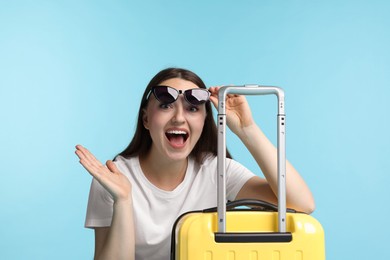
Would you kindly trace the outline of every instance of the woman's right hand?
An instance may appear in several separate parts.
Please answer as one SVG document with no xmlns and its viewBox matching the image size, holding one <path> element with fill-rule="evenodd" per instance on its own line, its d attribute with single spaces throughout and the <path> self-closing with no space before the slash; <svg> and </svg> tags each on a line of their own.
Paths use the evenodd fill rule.
<svg viewBox="0 0 390 260">
<path fill-rule="evenodd" d="M 81 145 L 77 145 L 75 153 L 79 157 L 79 161 L 82 165 L 103 187 L 112 195 L 115 202 L 117 202 L 130 199 L 131 195 L 131 184 L 127 177 L 120 172 L 114 163 L 109 159 L 104 166 L 100 161 L 98 161 L 92 153 L 87 149 Z"/>
</svg>

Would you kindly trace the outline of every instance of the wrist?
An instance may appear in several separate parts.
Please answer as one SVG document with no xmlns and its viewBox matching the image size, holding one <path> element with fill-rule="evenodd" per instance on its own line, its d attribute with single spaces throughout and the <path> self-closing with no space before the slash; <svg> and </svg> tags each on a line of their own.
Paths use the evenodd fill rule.
<svg viewBox="0 0 390 260">
<path fill-rule="evenodd" d="M 130 195 L 128 198 L 124 198 L 118 199 L 114 201 L 114 207 L 119 207 L 123 205 L 132 205 L 132 198 Z"/>
<path fill-rule="evenodd" d="M 259 127 L 254 123 L 252 124 L 251 124 L 241 128 L 237 135 L 244 143 L 251 142 L 256 139 L 261 135 L 263 134 Z"/>
</svg>

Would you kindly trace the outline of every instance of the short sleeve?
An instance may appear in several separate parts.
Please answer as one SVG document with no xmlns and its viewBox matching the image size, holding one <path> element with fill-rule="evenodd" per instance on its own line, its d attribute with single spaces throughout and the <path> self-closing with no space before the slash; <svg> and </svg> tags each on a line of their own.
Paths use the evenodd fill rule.
<svg viewBox="0 0 390 260">
<path fill-rule="evenodd" d="M 256 175 L 241 164 L 236 161 L 227 158 L 226 179 L 227 200 L 234 201 L 238 193 L 247 181 L 251 178 Z"/>
<path fill-rule="evenodd" d="M 86 218 L 85 223 L 85 227 L 89 228 L 98 227 L 106 227 L 111 225 L 112 218 L 113 212 L 113 202 L 114 202 L 112 197 L 99 182 L 93 179 L 91 185 L 88 202 Z"/>
</svg>

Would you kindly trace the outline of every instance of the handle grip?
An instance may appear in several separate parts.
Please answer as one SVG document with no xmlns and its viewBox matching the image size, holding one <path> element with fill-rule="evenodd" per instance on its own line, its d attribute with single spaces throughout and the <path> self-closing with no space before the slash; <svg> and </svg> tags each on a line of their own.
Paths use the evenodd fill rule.
<svg viewBox="0 0 390 260">
<path fill-rule="evenodd" d="M 239 207 L 247 207 L 251 208 L 248 210 L 268 211 L 273 212 L 277 212 L 278 210 L 278 206 L 274 204 L 265 201 L 253 199 L 240 199 L 242 200 L 229 201 L 226 205 L 226 211 L 233 211 L 237 209 Z M 204 209 L 203 211 L 204 213 L 217 212 L 217 207 L 213 207 L 213 208 Z M 297 211 L 293 209 L 289 208 L 285 210 L 289 213 L 297 213 Z"/>
</svg>

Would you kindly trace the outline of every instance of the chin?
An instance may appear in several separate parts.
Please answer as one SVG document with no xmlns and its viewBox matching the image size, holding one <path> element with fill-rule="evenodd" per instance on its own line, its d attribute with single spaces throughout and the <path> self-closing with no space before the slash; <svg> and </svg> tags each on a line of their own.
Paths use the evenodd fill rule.
<svg viewBox="0 0 390 260">
<path fill-rule="evenodd" d="M 171 151 L 167 152 L 167 156 L 170 160 L 175 161 L 186 159 L 187 159 L 190 154 L 192 150 L 184 149 L 180 150 L 182 151 Z"/>
</svg>

